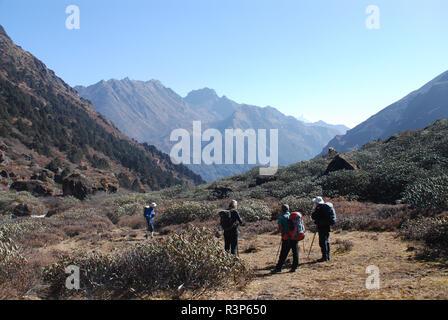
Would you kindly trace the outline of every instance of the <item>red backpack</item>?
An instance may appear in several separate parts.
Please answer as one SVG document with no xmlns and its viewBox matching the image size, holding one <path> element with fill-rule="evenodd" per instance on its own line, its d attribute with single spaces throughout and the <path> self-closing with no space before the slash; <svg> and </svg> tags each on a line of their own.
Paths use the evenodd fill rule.
<svg viewBox="0 0 448 320">
<path fill-rule="evenodd" d="M 292 214 L 291 212 L 288 221 L 288 229 L 289 227 L 288 233 L 283 235 L 283 240 L 295 240 L 302 241 L 305 237 L 305 228 L 303 223 L 302 214 L 298 212 L 293 212 Z"/>
</svg>

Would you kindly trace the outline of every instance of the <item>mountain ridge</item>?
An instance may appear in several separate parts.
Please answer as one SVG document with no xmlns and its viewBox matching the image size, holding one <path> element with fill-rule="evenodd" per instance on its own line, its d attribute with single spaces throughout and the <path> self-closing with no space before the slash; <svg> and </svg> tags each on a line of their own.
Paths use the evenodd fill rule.
<svg viewBox="0 0 448 320">
<path fill-rule="evenodd" d="M 150 145 L 137 143 L 122 133 L 103 115 L 97 112 L 89 101 L 80 97 L 75 89 L 69 86 L 42 62 L 30 53 L 17 46 L 2 28 L 0 35 L 0 110 L 1 118 L 0 137 L 6 149 L 1 151 L 3 160 L 1 165 L 9 177 L 1 183 L 9 185 L 19 179 L 29 180 L 36 176 L 35 171 L 43 172 L 43 167 L 55 162 L 67 169 L 67 173 L 73 173 L 94 176 L 101 180 L 116 181 L 117 177 L 125 175 L 129 179 L 142 182 L 149 191 L 178 184 L 204 182 L 200 177 L 181 165 L 172 165 L 169 156 Z M 58 181 L 47 181 L 57 188 Z"/>
<path fill-rule="evenodd" d="M 165 152 L 170 152 L 173 145 L 169 140 L 171 131 L 177 128 L 182 128 L 191 132 L 193 121 L 201 121 L 203 130 L 210 128 L 216 128 L 223 132 L 226 128 L 253 129 L 279 129 L 279 141 L 282 146 L 279 150 L 279 163 L 286 165 L 297 161 L 309 159 L 318 154 L 323 146 L 340 131 L 336 128 L 313 125 L 306 126 L 300 121 L 291 116 L 287 116 L 271 106 L 261 107 L 238 103 L 229 99 L 224 95 L 220 97 L 214 89 L 206 88 L 191 91 L 183 98 L 171 89 L 165 87 L 159 81 L 156 92 L 150 83 L 138 80 L 125 80 L 112 80 L 104 81 L 88 87 L 79 86 L 75 87 L 80 95 L 92 101 L 96 109 L 114 122 L 118 128 L 131 137 L 141 142 L 145 141 L 155 145 Z M 252 165 L 236 165 L 232 166 L 216 165 L 186 165 L 191 169 L 202 176 L 206 181 L 212 181 L 230 174 L 242 173 Z M 107 86 L 111 81 L 116 85 L 111 93 Z M 128 99 L 131 94 L 134 99 Z"/>
<path fill-rule="evenodd" d="M 343 152 L 351 151 L 359 149 L 364 144 L 374 140 L 387 138 L 397 133 L 408 130 L 421 129 L 439 119 L 448 118 L 448 71 L 446 71 L 416 90 L 373 115 L 357 126 L 347 131 L 346 135 L 339 135 L 332 139 L 323 150 L 320 154 L 325 154 L 330 146 L 338 151 Z"/>
</svg>

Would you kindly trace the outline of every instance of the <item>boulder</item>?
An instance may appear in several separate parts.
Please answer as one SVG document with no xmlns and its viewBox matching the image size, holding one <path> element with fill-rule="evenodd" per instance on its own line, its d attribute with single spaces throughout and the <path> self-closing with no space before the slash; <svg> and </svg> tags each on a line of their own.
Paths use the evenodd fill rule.
<svg viewBox="0 0 448 320">
<path fill-rule="evenodd" d="M 6 170 L 2 170 L 0 173 L 0 176 L 4 178 L 9 178 L 9 175 L 7 171 Z"/>
<path fill-rule="evenodd" d="M 27 191 L 31 193 L 36 196 L 52 196 L 56 193 L 52 185 L 38 180 L 20 180 L 13 182 L 9 188 L 18 191 Z"/>
<path fill-rule="evenodd" d="M 12 214 L 18 217 L 27 217 L 31 216 L 32 212 L 31 208 L 25 203 L 21 203 L 15 207 Z"/>
<path fill-rule="evenodd" d="M 119 185 L 121 188 L 130 189 L 132 188 L 132 184 L 130 179 L 129 176 L 124 173 L 120 172 L 117 176 L 118 182 L 119 180 Z"/>
<path fill-rule="evenodd" d="M 26 161 L 31 161 L 32 160 L 32 156 L 27 154 L 22 154 L 23 159 Z"/>
<path fill-rule="evenodd" d="M 4 162 L 5 160 L 5 155 L 3 151 L 0 151 L 0 163 Z"/>
<path fill-rule="evenodd" d="M 62 180 L 63 196 L 73 196 L 80 200 L 84 200 L 89 194 L 93 194 L 95 190 L 92 182 L 85 176 L 81 174 L 72 174 Z"/>
<path fill-rule="evenodd" d="M 12 211 L 12 214 L 17 217 L 21 217 L 40 216 L 45 216 L 46 213 L 46 209 L 42 204 L 34 202 L 25 202 L 17 205 L 16 205 Z"/>
<path fill-rule="evenodd" d="M 8 149 L 7 145 L 3 142 L 0 141 L 0 150 L 2 151 L 6 151 Z"/>
<path fill-rule="evenodd" d="M 100 179 L 99 183 L 96 183 L 94 187 L 94 192 L 97 191 L 102 191 L 108 193 L 115 193 L 117 192 L 119 187 L 119 183 L 117 179 L 114 177 L 104 177 Z"/>
<path fill-rule="evenodd" d="M 64 170 L 60 168 L 57 168 L 57 169 L 54 176 L 54 181 L 59 184 L 62 184 L 63 180 L 69 173 L 69 171 L 68 170 Z"/>
<path fill-rule="evenodd" d="M 31 178 L 31 180 L 38 180 L 51 183 L 54 179 L 55 176 L 54 173 L 46 169 L 43 169 L 39 171 L 41 172 L 36 172 Z"/>
<path fill-rule="evenodd" d="M 334 156 L 333 157 L 337 155 L 338 153 L 334 147 L 329 147 L 328 151 L 328 155 L 330 156 Z"/>
<path fill-rule="evenodd" d="M 358 165 L 350 158 L 346 155 L 342 154 L 337 154 L 329 164 L 324 174 L 326 175 L 330 173 L 331 172 L 342 170 L 358 170 L 360 169 Z"/>
</svg>

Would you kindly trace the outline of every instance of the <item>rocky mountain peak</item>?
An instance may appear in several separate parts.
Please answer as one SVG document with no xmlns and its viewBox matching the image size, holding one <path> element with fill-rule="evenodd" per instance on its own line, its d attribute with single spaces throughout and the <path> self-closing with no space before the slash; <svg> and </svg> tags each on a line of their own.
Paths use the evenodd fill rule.
<svg viewBox="0 0 448 320">
<path fill-rule="evenodd" d="M 201 104 L 210 101 L 215 101 L 219 99 L 219 97 L 216 92 L 215 90 L 208 88 L 202 88 L 204 89 L 195 90 L 191 91 L 185 98 L 185 99 L 188 103 L 195 104 Z"/>
<path fill-rule="evenodd" d="M 9 37 L 8 36 L 6 33 L 6 32 L 2 26 L 0 24 L 0 35 L 5 36 Z"/>
</svg>

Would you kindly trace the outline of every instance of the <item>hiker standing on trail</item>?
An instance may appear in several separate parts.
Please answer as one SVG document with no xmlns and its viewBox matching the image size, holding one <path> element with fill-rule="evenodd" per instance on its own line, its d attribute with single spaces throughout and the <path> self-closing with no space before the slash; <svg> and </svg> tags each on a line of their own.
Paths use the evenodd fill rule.
<svg viewBox="0 0 448 320">
<path fill-rule="evenodd" d="M 228 209 L 220 212 L 220 224 L 224 231 L 225 250 L 233 254 L 238 254 L 238 236 L 239 232 L 238 228 L 239 224 L 244 224 L 237 210 L 238 205 L 236 200 L 232 200 L 229 205 Z"/>
<path fill-rule="evenodd" d="M 282 204 L 282 215 L 278 219 L 278 232 L 282 234 L 281 251 L 278 262 L 276 266 L 272 271 L 272 273 L 276 273 L 281 272 L 282 267 L 291 249 L 293 253 L 293 264 L 290 272 L 295 272 L 298 267 L 299 259 L 298 239 L 296 235 L 291 236 L 289 221 L 291 215 L 289 211 L 289 206 L 286 204 Z"/>
<path fill-rule="evenodd" d="M 147 232 L 152 232 L 151 233 L 151 238 L 155 237 L 154 236 L 154 227 L 155 213 L 155 209 L 157 206 L 157 204 L 156 203 L 152 203 L 150 206 L 146 206 L 144 212 L 144 216 L 147 222 Z M 148 238 L 148 233 L 147 233 L 145 237 Z"/>
<path fill-rule="evenodd" d="M 330 231 L 330 226 L 335 224 L 336 220 L 336 214 L 332 203 L 325 202 L 322 197 L 317 197 L 312 200 L 317 205 L 312 215 L 312 218 L 315 222 L 317 226 L 317 231 L 319 234 L 319 243 L 321 250 L 322 254 L 322 258 L 317 260 L 319 262 L 330 261 L 330 245 L 329 241 Z"/>
</svg>

